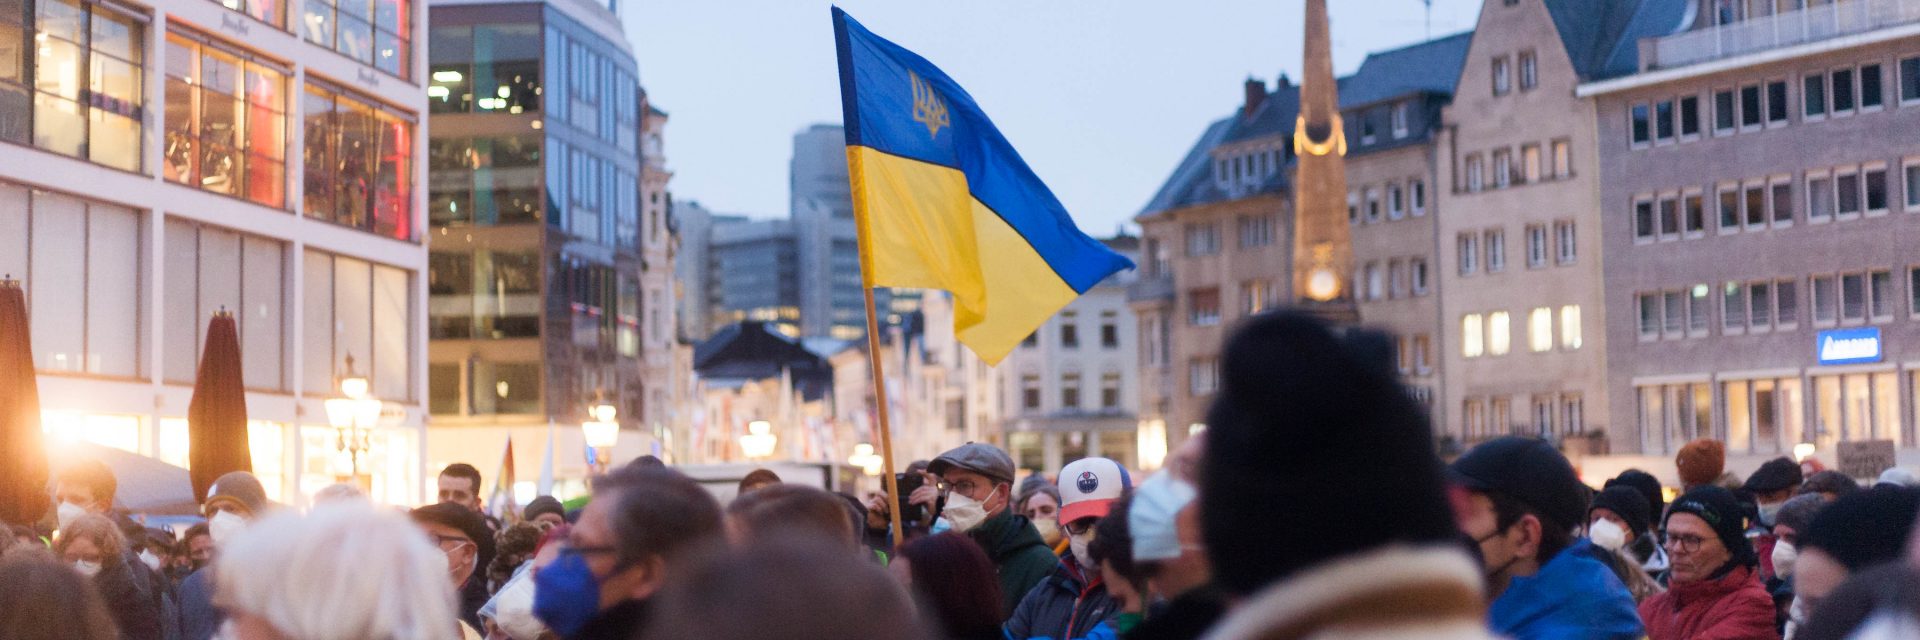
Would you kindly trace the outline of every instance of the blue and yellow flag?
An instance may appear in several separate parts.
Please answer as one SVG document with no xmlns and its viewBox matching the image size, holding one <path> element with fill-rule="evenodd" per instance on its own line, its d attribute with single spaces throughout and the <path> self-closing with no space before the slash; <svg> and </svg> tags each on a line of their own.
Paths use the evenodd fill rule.
<svg viewBox="0 0 1920 640">
<path fill-rule="evenodd" d="M 873 34 L 837 7 L 833 9 L 849 168 L 866 287 L 942 289 L 954 295 L 956 336 L 986 362 L 996 364 L 1057 311 L 1113 273 L 1133 264 L 1080 231 L 1054 196 L 960 86 L 926 59 Z"/>
</svg>

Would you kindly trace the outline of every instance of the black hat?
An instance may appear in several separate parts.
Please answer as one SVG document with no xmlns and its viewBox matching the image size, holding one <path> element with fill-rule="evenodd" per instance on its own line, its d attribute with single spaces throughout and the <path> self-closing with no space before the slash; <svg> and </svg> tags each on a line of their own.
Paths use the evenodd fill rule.
<svg viewBox="0 0 1920 640">
<path fill-rule="evenodd" d="M 1650 473 L 1637 469 L 1628 469 L 1605 483 L 1604 487 L 1623 485 L 1636 489 L 1645 496 L 1650 520 L 1658 519 L 1664 512 L 1666 506 L 1662 482 Z"/>
<path fill-rule="evenodd" d="M 1756 566 L 1758 559 L 1753 547 L 1745 536 L 1746 524 L 1745 510 L 1731 491 L 1716 485 L 1701 485 L 1689 491 L 1673 502 L 1662 521 L 1664 526 L 1676 514 L 1691 514 L 1703 520 L 1714 530 L 1716 535 L 1733 556 L 1733 562 L 1749 567 Z"/>
<path fill-rule="evenodd" d="M 479 513 L 457 503 L 436 503 L 413 509 L 408 515 L 416 522 L 441 525 L 457 529 L 475 543 L 477 554 L 476 573 L 483 573 L 491 562 L 495 553 L 495 538 L 484 517 Z"/>
<path fill-rule="evenodd" d="M 1247 594 L 1306 569 L 1390 545 L 1450 544 L 1458 539 L 1426 413 L 1389 368 L 1378 364 L 1368 347 L 1356 347 L 1311 313 L 1285 309 L 1247 319 L 1222 350 L 1221 385 L 1207 418 L 1205 463 L 1200 466 L 1200 500 L 1205 544 L 1220 585 L 1233 594 Z"/>
<path fill-rule="evenodd" d="M 551 513 L 565 517 L 565 508 L 556 497 L 543 495 L 535 498 L 527 504 L 523 511 L 523 519 L 529 521 L 545 513 Z"/>
<path fill-rule="evenodd" d="M 1815 515 L 1808 529 L 1800 533 L 1798 549 L 1820 549 L 1852 571 L 1858 571 L 1866 566 L 1898 558 L 1920 511 L 1920 492 L 1902 487 L 1879 486 L 1840 497 Z"/>
<path fill-rule="evenodd" d="M 209 489 L 208 494 L 203 503 L 203 513 L 209 517 L 213 515 L 215 508 L 223 505 L 240 507 L 253 517 L 259 517 L 270 505 L 261 482 L 251 473 L 243 471 L 234 471 L 222 475 L 216 479 Z"/>
<path fill-rule="evenodd" d="M 1744 491 L 1757 494 L 1774 492 L 1797 487 L 1802 483 L 1802 472 L 1799 464 L 1786 457 L 1779 457 L 1766 462 L 1750 475 L 1742 487 Z"/>
<path fill-rule="evenodd" d="M 1787 500 L 1780 508 L 1774 517 L 1775 527 L 1787 527 L 1797 532 L 1803 532 L 1807 530 L 1818 513 L 1828 505 L 1825 498 L 1816 494 L 1802 494 Z"/>
<path fill-rule="evenodd" d="M 1625 520 L 1631 533 L 1642 536 L 1649 530 L 1650 520 L 1645 499 L 1637 490 L 1629 486 L 1616 484 L 1595 494 L 1588 509 L 1590 514 L 1593 509 L 1606 508 Z"/>
<path fill-rule="evenodd" d="M 1842 472 L 1834 470 L 1827 470 L 1817 472 L 1807 477 L 1798 493 L 1831 493 L 1837 496 L 1843 496 L 1859 490 L 1860 486 L 1856 480 Z"/>
<path fill-rule="evenodd" d="M 1481 443 L 1455 461 L 1448 469 L 1452 481 L 1470 490 L 1497 492 L 1514 499 L 1559 528 L 1570 529 L 1586 521 L 1588 492 L 1565 457 L 1548 442 L 1539 438 L 1507 436 Z"/>
</svg>

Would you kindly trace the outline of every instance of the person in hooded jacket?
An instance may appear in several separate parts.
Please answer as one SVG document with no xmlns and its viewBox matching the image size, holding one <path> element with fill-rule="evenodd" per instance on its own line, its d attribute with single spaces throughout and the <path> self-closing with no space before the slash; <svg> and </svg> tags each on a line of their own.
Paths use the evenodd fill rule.
<svg viewBox="0 0 1920 640">
<path fill-rule="evenodd" d="M 1702 485 L 1687 492 L 1670 506 L 1665 517 L 1666 547 L 1672 561 L 1669 590 L 1641 602 L 1638 609 L 1650 640 L 1755 640 L 1777 638 L 1774 603 L 1757 576 L 1758 560 L 1745 534 L 1743 508 L 1732 492 L 1718 486 Z"/>
<path fill-rule="evenodd" d="M 1102 622 L 1120 613 L 1118 604 L 1109 593 L 1099 567 L 1091 558 L 1089 549 L 1096 535 L 1095 529 L 1131 487 L 1131 480 L 1124 467 L 1107 458 L 1086 458 L 1069 464 L 1061 469 L 1059 492 L 1064 500 L 1059 513 L 1069 540 L 1069 551 L 1061 555 L 1053 573 L 1025 595 L 1005 625 L 1005 636 L 1018 640 L 1029 638 L 1074 638 L 1085 635 Z"/>
<path fill-rule="evenodd" d="M 1631 487 L 1646 498 L 1647 527 L 1631 536 L 1627 548 L 1640 562 L 1643 570 L 1664 585 L 1666 572 L 1670 565 L 1664 549 L 1660 543 L 1661 537 L 1657 527 L 1665 510 L 1665 503 L 1662 483 L 1652 475 L 1639 469 L 1628 469 L 1605 483 L 1603 488 L 1611 488 L 1615 486 Z"/>
</svg>

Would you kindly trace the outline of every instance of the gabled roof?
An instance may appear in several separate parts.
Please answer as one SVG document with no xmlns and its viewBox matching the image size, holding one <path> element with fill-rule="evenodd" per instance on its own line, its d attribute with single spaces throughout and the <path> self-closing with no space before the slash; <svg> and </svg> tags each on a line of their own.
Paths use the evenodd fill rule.
<svg viewBox="0 0 1920 640">
<path fill-rule="evenodd" d="M 1544 0 L 1580 80 L 1591 81 L 1631 74 L 1638 70 L 1638 41 L 1644 38 L 1670 35 L 1686 29 L 1692 15 L 1692 0 Z"/>
<path fill-rule="evenodd" d="M 694 368 L 703 377 L 714 380 L 760 380 L 778 378 L 784 369 L 791 378 L 793 384 L 807 400 L 818 399 L 831 389 L 831 367 L 822 356 L 775 332 L 761 322 L 748 321 L 723 327 L 710 338 L 694 347 Z"/>
<path fill-rule="evenodd" d="M 1454 92 L 1472 36 L 1470 31 L 1439 38 L 1388 51 L 1370 53 L 1354 73 L 1338 80 L 1341 108 L 1346 108 L 1374 103 L 1415 93 L 1433 93 L 1450 95 Z"/>
</svg>

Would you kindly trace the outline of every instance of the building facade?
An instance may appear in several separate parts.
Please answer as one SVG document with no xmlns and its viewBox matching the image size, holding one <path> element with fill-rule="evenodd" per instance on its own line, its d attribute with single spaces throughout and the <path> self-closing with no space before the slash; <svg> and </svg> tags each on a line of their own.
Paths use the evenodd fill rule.
<svg viewBox="0 0 1920 640">
<path fill-rule="evenodd" d="M 0 137 L 11 160 L 0 164 L 0 269 L 26 289 L 45 428 L 56 467 L 105 446 L 187 465 L 187 409 L 209 318 L 222 310 L 233 313 L 240 333 L 254 469 L 273 500 L 299 505 L 319 488 L 341 481 L 359 482 L 381 501 L 407 505 L 424 500 L 425 326 L 424 147 L 417 138 L 424 101 L 424 6 L 402 0 L 284 4 L 165 0 L 134 5 L 103 1 L 37 0 L 10 5 L 0 23 L 0 52 L 12 73 L 0 74 Z M 362 440 L 328 425 L 323 405 L 348 375 L 364 376 L 387 409 Z"/>
<path fill-rule="evenodd" d="M 614 405 L 624 433 L 614 454 L 615 460 L 655 452 L 662 411 L 648 400 L 670 385 L 672 308 L 665 296 L 673 275 L 661 130 L 666 115 L 649 106 L 619 20 L 607 5 L 564 0 L 548 3 L 451 3 L 433 6 L 431 75 L 426 89 L 433 114 L 431 198 L 430 348 L 433 424 L 428 463 L 471 462 L 485 471 L 495 467 L 509 439 L 520 440 L 518 477 L 534 477 L 550 455 L 563 493 L 577 493 L 589 469 L 580 428 L 590 406 Z"/>
<path fill-rule="evenodd" d="M 1619 450 L 1666 456 L 1692 438 L 1719 438 L 1729 445 L 1730 470 L 1751 468 L 1807 442 L 1829 464 L 1841 442 L 1881 440 L 1911 449 L 1920 388 L 1920 258 L 1909 239 L 1920 237 L 1920 140 L 1902 133 L 1920 129 L 1920 3 L 1851 1 L 1783 11 L 1719 11 L 1705 4 L 1685 31 L 1640 45 L 1646 56 L 1632 75 L 1582 85 L 1579 91 L 1597 105 L 1600 166 L 1610 412 L 1620 432 L 1611 442 Z"/>
<path fill-rule="evenodd" d="M 1164 453 L 1155 454 L 1164 443 L 1164 435 L 1143 449 L 1139 442 L 1138 328 L 1126 296 L 1134 274 L 1127 271 L 1115 274 L 1084 293 L 1043 324 L 993 370 L 1003 444 L 1020 468 L 1056 474 L 1064 463 L 1090 456 L 1108 457 L 1134 469 L 1158 467 Z M 1131 260 L 1138 260 L 1140 239 L 1130 235 L 1103 240 L 1105 245 Z"/>
</svg>

